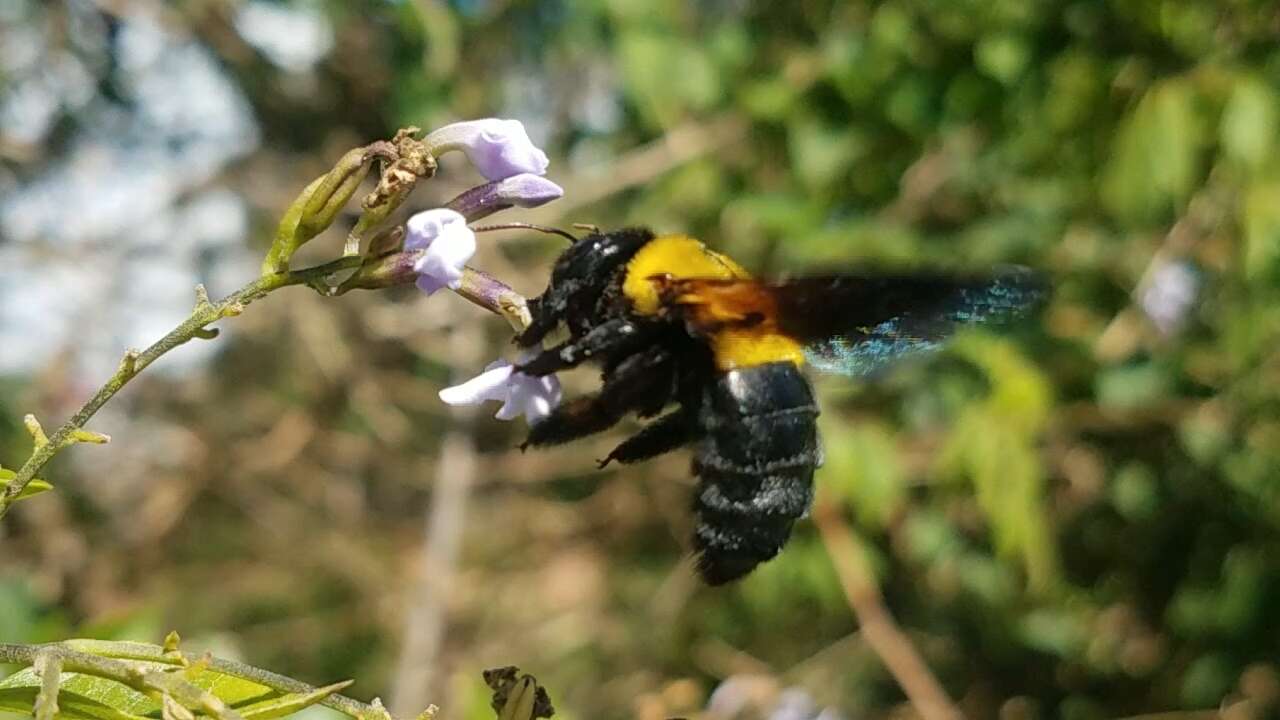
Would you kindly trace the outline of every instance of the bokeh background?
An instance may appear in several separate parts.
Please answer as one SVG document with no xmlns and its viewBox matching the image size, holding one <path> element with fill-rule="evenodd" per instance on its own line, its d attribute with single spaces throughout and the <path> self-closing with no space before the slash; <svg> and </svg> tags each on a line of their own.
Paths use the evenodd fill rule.
<svg viewBox="0 0 1280 720">
<path fill-rule="evenodd" d="M 950 351 L 868 383 L 817 378 L 828 457 L 820 492 L 854 531 L 899 624 L 955 701 L 973 718 L 1099 718 L 1229 708 L 1234 717 L 1264 717 L 1280 691 L 1280 6 L 1265 0 L 931 0 L 752 2 L 511 1 L 9 0 L 0 4 L 0 462 L 15 467 L 29 454 L 24 412 L 57 426 L 111 371 L 124 347 L 146 345 L 187 314 L 196 281 L 223 295 L 253 277 L 275 221 L 295 193 L 345 151 L 405 127 L 487 116 L 518 117 L 553 158 L 549 177 L 567 188 L 561 202 L 501 218 L 694 232 L 764 274 L 865 263 L 979 268 L 1015 261 L 1047 272 L 1055 293 L 1039 316 L 1007 333 L 964 335 Z M 490 718 L 479 670 L 514 663 L 539 676 L 565 718 L 661 718 L 694 715 L 718 686 L 722 703 L 760 697 L 767 716 L 777 695 L 850 719 L 912 717 L 901 691 L 862 638 L 820 535 L 805 521 L 784 553 L 740 584 L 718 591 L 698 586 L 684 557 L 689 532 L 687 454 L 606 472 L 593 466 L 626 429 L 562 448 L 520 454 L 521 426 L 442 406 L 435 392 L 509 349 L 506 324 L 453 296 L 391 291 L 326 299 L 296 288 L 255 305 L 216 341 L 182 347 L 138 379 L 90 425 L 114 442 L 66 451 L 45 473 L 58 490 L 19 505 L 0 528 L 0 640 L 32 642 L 79 636 L 157 640 L 170 628 L 201 647 L 317 683 L 355 677 L 355 697 L 381 696 L 408 713 L 434 701 L 452 718 Z M 488 234 L 476 263 L 530 295 L 542 288 L 555 238 Z M 409 204 L 429 208 L 479 179 L 452 155 Z M 339 253 L 341 228 L 304 249 L 317 262 Z M 591 388 L 590 372 L 565 378 L 572 393 Z"/>
</svg>

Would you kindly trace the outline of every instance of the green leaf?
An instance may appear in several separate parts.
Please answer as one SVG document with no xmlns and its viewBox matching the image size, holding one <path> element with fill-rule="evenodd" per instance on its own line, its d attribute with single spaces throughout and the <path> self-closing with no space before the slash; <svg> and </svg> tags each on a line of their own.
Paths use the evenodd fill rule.
<svg viewBox="0 0 1280 720">
<path fill-rule="evenodd" d="M 845 126 L 833 126 L 808 116 L 801 116 L 789 125 L 788 144 L 794 171 L 804 184 L 812 190 L 824 189 L 842 176 L 861 152 L 857 136 Z"/>
<path fill-rule="evenodd" d="M 64 717 L 95 719 L 136 718 L 159 712 L 160 704 L 140 692 L 114 681 L 79 673 L 64 672 L 59 685 L 58 703 Z M 33 668 L 26 668 L 0 682 L 0 706 L 22 712 L 30 712 L 41 685 L 40 678 Z"/>
<path fill-rule="evenodd" d="M 1112 158 L 1103 173 L 1103 204 L 1120 219 L 1136 224 L 1158 222 L 1166 218 L 1189 196 L 1199 177 L 1202 134 L 1195 108 L 1196 98 L 1190 83 L 1180 79 L 1171 79 L 1156 85 L 1144 95 L 1130 116 L 1125 119 L 1116 136 Z"/>
<path fill-rule="evenodd" d="M 91 641 L 74 641 L 74 646 L 84 653 L 95 647 L 112 649 L 111 655 L 128 658 L 149 669 L 183 673 L 186 680 L 216 696 L 247 720 L 269 720 L 290 715 L 316 704 L 349 685 L 350 680 L 302 693 L 284 693 L 253 681 L 213 670 L 197 665 L 184 670 L 172 665 L 145 660 L 161 657 L 162 648 L 144 643 L 115 643 L 95 644 Z M 160 711 L 160 702 L 114 680 L 80 673 L 63 673 L 58 700 L 62 717 L 89 720 L 131 720 L 145 716 L 156 717 Z M 40 679 L 33 668 L 26 668 L 0 682 L 0 709 L 29 713 L 40 688 Z M 119 648 L 136 645 L 136 652 L 121 654 Z"/>
<path fill-rule="evenodd" d="M 1251 279 L 1270 279 L 1280 267 L 1280 183 L 1273 182 L 1255 186 L 1249 190 L 1242 205 L 1242 221 L 1245 242 L 1244 265 L 1245 275 Z"/>
<path fill-rule="evenodd" d="M 1016 81 L 1026 67 L 1031 55 L 1031 50 L 1024 39 L 1019 35 L 1007 33 L 995 33 L 982 38 L 974 49 L 975 59 L 978 67 L 989 76 L 1007 85 Z"/>
<path fill-rule="evenodd" d="M 990 524 L 994 547 L 1001 556 L 1021 560 L 1032 588 L 1042 592 L 1054 586 L 1058 575 L 1057 553 L 1046 506 L 1044 464 L 1039 448 L 1041 431 L 1046 425 L 1053 398 L 1048 380 L 1008 342 L 972 333 L 957 338 L 955 351 L 983 370 L 992 389 L 986 399 L 966 407 L 957 420 L 939 459 L 939 471 L 946 476 L 968 479 L 973 484 L 978 504 Z"/>
<path fill-rule="evenodd" d="M 20 500 L 29 498 L 49 490 L 53 489 L 53 486 L 45 480 L 38 478 L 33 478 L 16 498 Z M 16 477 L 16 472 L 5 468 L 0 468 L 0 488 L 2 488 Z"/>
<path fill-rule="evenodd" d="M 901 505 L 905 490 L 898 456 L 891 432 L 882 424 L 871 422 L 849 425 L 834 421 L 824 423 L 823 437 L 827 439 L 826 458 L 823 474 L 825 484 L 846 499 L 853 507 L 862 523 L 872 528 L 881 529 L 887 525 Z"/>
<path fill-rule="evenodd" d="M 650 31 L 632 31 L 623 35 L 618 46 L 623 74 L 633 102 L 654 126 L 667 127 L 681 120 L 688 111 L 707 110 L 719 99 L 721 91 L 719 75 L 707 51 L 690 40 Z"/>
<path fill-rule="evenodd" d="M 1019 622 L 1018 632 L 1024 642 L 1030 647 L 1065 658 L 1073 658 L 1079 655 L 1087 645 L 1089 638 L 1088 629 L 1079 617 L 1067 610 L 1046 608 L 1032 611 L 1023 616 Z"/>
<path fill-rule="evenodd" d="M 1168 396 L 1170 391 L 1170 380 L 1164 369 L 1155 363 L 1141 363 L 1110 368 L 1100 371 L 1096 378 L 1095 394 L 1100 405 L 1108 408 L 1131 409 L 1149 405 Z"/>
<path fill-rule="evenodd" d="M 1247 77 L 1237 81 L 1223 113 L 1220 130 L 1222 146 L 1227 155 L 1244 166 L 1255 171 L 1261 168 L 1271 157 L 1278 126 L 1277 108 L 1278 102 L 1276 94 L 1271 87 L 1257 78 Z"/>
<path fill-rule="evenodd" d="M 353 681 L 349 680 L 316 689 L 308 693 L 291 693 L 238 709 L 244 720 L 266 720 L 285 716 L 293 714 L 318 703 L 327 697 L 351 685 Z"/>
<path fill-rule="evenodd" d="M 149 720 L 144 716 L 121 711 L 101 702 L 66 689 L 65 682 L 58 696 L 59 718 L 74 720 Z M 0 710 L 26 715 L 30 714 L 39 690 L 39 680 L 34 675 L 34 671 L 27 669 L 23 673 L 30 672 L 34 681 L 34 685 L 0 688 Z"/>
</svg>

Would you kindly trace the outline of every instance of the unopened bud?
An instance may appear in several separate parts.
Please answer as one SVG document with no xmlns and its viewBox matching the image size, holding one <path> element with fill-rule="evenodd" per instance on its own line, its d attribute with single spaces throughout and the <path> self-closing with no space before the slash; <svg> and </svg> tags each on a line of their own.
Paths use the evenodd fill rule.
<svg viewBox="0 0 1280 720">
<path fill-rule="evenodd" d="M 336 288 L 335 294 L 343 294 L 354 289 L 377 289 L 415 283 L 420 275 L 416 266 L 426 252 L 426 249 L 416 249 L 367 258 L 355 273 Z"/>
<path fill-rule="evenodd" d="M 489 182 L 466 191 L 449 201 L 445 206 L 462 214 L 470 223 L 502 210 L 515 206 L 530 208 L 539 206 L 563 196 L 564 190 L 555 183 L 538 175 L 523 173 L 504 179 Z"/>
</svg>

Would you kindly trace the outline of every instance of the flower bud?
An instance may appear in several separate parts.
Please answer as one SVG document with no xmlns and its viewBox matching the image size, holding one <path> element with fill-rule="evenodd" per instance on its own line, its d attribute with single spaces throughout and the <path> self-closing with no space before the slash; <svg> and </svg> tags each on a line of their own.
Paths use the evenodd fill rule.
<svg viewBox="0 0 1280 720">
<path fill-rule="evenodd" d="M 328 173 L 317 178 L 303 190 L 286 211 L 277 228 L 273 244 L 263 265 L 263 273 L 275 273 L 287 270 L 290 257 L 301 246 L 327 228 L 350 199 L 366 176 L 376 155 L 367 148 L 356 148 L 346 153 Z"/>
<path fill-rule="evenodd" d="M 419 249 L 366 258 L 358 270 L 336 288 L 335 294 L 340 295 L 355 289 L 378 289 L 413 283 L 418 280 L 419 274 L 415 267 L 427 251 Z"/>
<path fill-rule="evenodd" d="M 530 208 L 540 206 L 563 196 L 564 190 L 555 183 L 541 176 L 529 173 L 523 173 L 500 180 L 496 180 L 465 191 L 444 206 L 463 215 L 470 223 L 499 211 L 515 206 Z"/>
</svg>

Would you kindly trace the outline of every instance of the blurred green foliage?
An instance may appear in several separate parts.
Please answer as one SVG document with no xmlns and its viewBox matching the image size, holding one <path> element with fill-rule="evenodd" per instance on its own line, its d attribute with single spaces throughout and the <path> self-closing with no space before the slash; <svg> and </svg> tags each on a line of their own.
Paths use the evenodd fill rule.
<svg viewBox="0 0 1280 720">
<path fill-rule="evenodd" d="M 694 232 L 765 275 L 860 263 L 978 268 L 1014 261 L 1046 271 L 1056 290 L 1043 315 L 1005 337 L 970 333 L 941 357 L 902 368 L 866 384 L 819 378 L 828 464 L 818 475 L 821 493 L 841 505 L 864 537 L 891 609 L 951 693 L 972 716 L 1100 718 L 1251 700 L 1260 707 L 1279 696 L 1280 493 L 1280 12 L 1274 2 L 1173 0 L 788 2 L 575 0 L 509 2 L 324 3 L 338 41 L 305 86 L 227 37 L 229 2 L 182 2 L 172 10 L 239 80 L 263 126 L 265 152 L 320 155 L 412 125 L 494 114 L 520 117 L 545 138 L 568 196 L 539 219 Z M 24 504 L 66 502 L 58 512 L 15 524 L 0 570 L 40 578 L 39 593 L 13 578 L 0 585 L 4 640 L 52 639 L 48 623 L 91 623 L 110 613 L 160 612 L 187 635 L 228 639 L 258 664 L 318 681 L 355 676 L 366 693 L 390 681 L 402 608 L 387 599 L 412 559 L 446 416 L 430 399 L 448 375 L 432 344 L 378 336 L 363 323 L 384 301 L 360 299 L 353 309 L 298 301 L 362 361 L 334 376 L 308 359 L 316 346 L 287 314 L 237 339 L 212 369 L 203 403 L 145 390 L 135 409 L 193 426 L 204 451 L 156 472 L 189 491 L 178 522 L 162 526 L 163 552 L 120 550 L 121 517 L 93 502 L 93 484 L 67 485 L 65 464 L 47 472 L 60 489 Z M 780 557 L 728 591 L 695 589 L 677 566 L 688 527 L 684 458 L 594 475 L 589 464 L 617 436 L 560 453 L 513 455 L 521 430 L 486 421 L 475 426 L 484 482 L 468 519 L 463 568 L 451 595 L 447 668 L 517 663 L 536 673 L 573 717 L 674 716 L 673 683 L 691 677 L 705 693 L 729 673 L 771 669 L 856 718 L 888 716 L 903 697 L 856 633 L 823 545 L 807 522 Z M 1146 316 L 1160 269 L 1175 261 L 1195 269 L 1194 298 L 1167 333 Z M 242 467 L 244 446 L 284 417 L 307 430 L 306 451 L 283 464 Z M 57 528 L 89 539 L 105 568 L 34 569 Z M 502 249 L 522 291 L 537 292 L 556 245 L 534 240 Z M 489 717 L 474 671 L 450 695 L 468 718 Z M 366 399 L 376 384 L 412 433 L 391 434 Z M 699 147 L 678 161 L 635 148 L 673 136 Z M 0 395 L 2 415 L 18 418 L 38 391 Z M 261 238 L 280 208 L 262 207 Z"/>
</svg>

